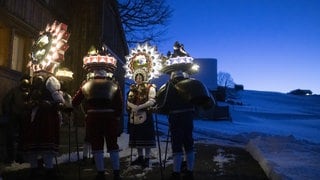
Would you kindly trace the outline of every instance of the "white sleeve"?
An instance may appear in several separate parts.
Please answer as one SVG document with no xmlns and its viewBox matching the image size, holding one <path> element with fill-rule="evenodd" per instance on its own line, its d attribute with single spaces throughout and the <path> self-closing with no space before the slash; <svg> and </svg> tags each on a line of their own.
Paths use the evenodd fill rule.
<svg viewBox="0 0 320 180">
<path fill-rule="evenodd" d="M 149 89 L 148 99 L 151 100 L 149 99 L 155 100 L 156 94 L 156 88 L 153 86 L 152 85 Z"/>
<path fill-rule="evenodd" d="M 63 93 L 64 92 L 60 91 L 61 86 L 59 81 L 53 76 L 52 76 L 48 78 L 46 82 L 46 87 L 49 91 L 51 93 L 52 97 L 53 98 L 55 102 L 60 103 L 64 103 Z"/>
</svg>

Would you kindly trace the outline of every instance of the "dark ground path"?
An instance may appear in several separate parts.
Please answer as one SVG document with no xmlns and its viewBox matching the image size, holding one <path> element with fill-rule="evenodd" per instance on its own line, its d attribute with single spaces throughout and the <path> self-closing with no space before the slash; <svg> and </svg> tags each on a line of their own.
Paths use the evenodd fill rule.
<svg viewBox="0 0 320 180">
<path fill-rule="evenodd" d="M 220 146 L 216 145 L 196 144 L 196 160 L 194 174 L 196 180 L 211 180 L 215 179 L 218 180 L 259 180 L 268 179 L 264 172 L 256 161 L 252 158 L 248 152 L 240 148 Z M 60 164 L 58 168 L 60 176 L 57 180 L 79 180 L 77 179 L 88 180 L 93 180 L 95 175 L 94 166 L 90 160 L 86 162 L 78 163 L 70 163 Z M 129 158 L 121 158 L 122 175 L 124 180 L 142 179 L 161 180 L 161 172 L 157 163 L 153 164 L 153 168 L 149 168 L 148 170 L 129 168 L 127 160 Z M 8 172 L 4 174 L 3 180 L 22 180 L 27 179 L 28 173 L 28 169 L 18 171 Z M 162 176 L 164 180 L 170 179 L 172 165 L 168 165 L 163 171 Z M 109 160 L 106 158 L 107 178 L 105 179 L 112 179 L 111 171 Z M 41 173 L 39 179 L 49 180 Z M 230 160 L 228 162 L 221 164 L 217 163 L 222 162 L 226 160 Z M 215 156 L 217 160 L 221 157 L 218 162 L 214 161 Z M 80 178 L 79 177 L 79 171 L 80 173 Z"/>
</svg>

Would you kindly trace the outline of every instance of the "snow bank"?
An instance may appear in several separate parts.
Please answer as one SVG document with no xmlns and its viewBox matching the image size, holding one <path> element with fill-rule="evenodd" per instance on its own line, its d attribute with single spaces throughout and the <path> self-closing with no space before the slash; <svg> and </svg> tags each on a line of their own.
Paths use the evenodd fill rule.
<svg viewBox="0 0 320 180">
<path fill-rule="evenodd" d="M 250 140 L 246 147 L 246 149 L 259 163 L 262 168 L 270 179 L 276 180 L 291 179 L 318 179 L 320 176 L 320 148 L 318 144 L 313 144 L 309 142 L 305 141 L 297 140 L 292 136 L 285 137 L 281 136 L 261 136 Z"/>
</svg>

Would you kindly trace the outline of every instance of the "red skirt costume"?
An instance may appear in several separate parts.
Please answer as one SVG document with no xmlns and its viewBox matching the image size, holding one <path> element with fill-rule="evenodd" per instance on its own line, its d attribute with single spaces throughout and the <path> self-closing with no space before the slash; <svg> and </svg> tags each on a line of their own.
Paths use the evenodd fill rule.
<svg viewBox="0 0 320 180">
<path fill-rule="evenodd" d="M 43 80 L 43 77 L 35 77 L 33 81 L 33 86 L 31 90 L 31 101 L 30 101 L 33 105 L 28 114 L 29 114 L 25 120 L 23 124 L 22 131 L 22 138 L 23 148 L 24 152 L 39 152 L 37 153 L 45 152 L 58 153 L 59 145 L 60 116 L 59 115 L 58 106 L 64 102 L 63 96 L 60 90 L 60 84 L 58 80 L 53 76 L 49 76 L 47 79 Z"/>
<path fill-rule="evenodd" d="M 91 79 L 86 82 L 83 85 L 77 92 L 73 98 L 72 102 L 73 106 L 77 106 L 84 100 L 87 115 L 86 118 L 86 128 L 87 138 L 92 147 L 92 151 L 102 151 L 104 146 L 104 139 L 106 140 L 107 148 L 108 152 L 114 150 L 118 150 L 119 148 L 117 141 L 118 136 L 120 131 L 120 117 L 122 112 L 123 104 L 122 96 L 120 88 L 118 84 L 114 81 L 110 79 Z"/>
</svg>

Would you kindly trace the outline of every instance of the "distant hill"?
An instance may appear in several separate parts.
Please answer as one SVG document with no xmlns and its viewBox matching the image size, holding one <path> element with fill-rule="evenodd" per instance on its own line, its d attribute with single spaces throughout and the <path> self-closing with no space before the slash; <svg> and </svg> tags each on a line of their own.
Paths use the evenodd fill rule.
<svg viewBox="0 0 320 180">
<path fill-rule="evenodd" d="M 287 114 L 298 115 L 302 115 L 319 116 L 320 119 L 320 96 L 315 95 L 309 96 L 300 96 L 289 94 L 274 92 L 259 91 L 249 90 L 244 90 L 242 91 L 238 91 L 237 97 L 237 101 L 241 101 L 243 105 L 241 106 L 233 106 L 235 110 L 242 111 L 246 111 L 264 113 Z"/>
</svg>

